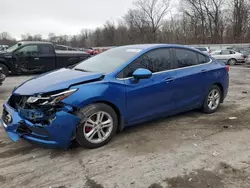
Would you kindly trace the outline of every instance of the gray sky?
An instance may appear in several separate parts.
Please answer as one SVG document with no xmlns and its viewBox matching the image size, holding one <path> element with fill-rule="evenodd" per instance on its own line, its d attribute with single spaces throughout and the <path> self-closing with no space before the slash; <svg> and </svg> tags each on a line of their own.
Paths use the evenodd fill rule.
<svg viewBox="0 0 250 188">
<path fill-rule="evenodd" d="M 75 34 L 79 33 L 81 29 L 86 28 L 92 29 L 103 25 L 108 20 L 113 20 L 115 21 L 123 16 L 128 10 L 128 9 L 133 7 L 132 0 L 21 0 L 1 0 L 0 21 L 0 32 L 6 31 L 10 33 L 12 37 L 20 39 L 21 34 L 29 33 L 32 34 L 41 34 L 46 38 L 49 32 L 53 32 L 57 34 Z"/>
</svg>

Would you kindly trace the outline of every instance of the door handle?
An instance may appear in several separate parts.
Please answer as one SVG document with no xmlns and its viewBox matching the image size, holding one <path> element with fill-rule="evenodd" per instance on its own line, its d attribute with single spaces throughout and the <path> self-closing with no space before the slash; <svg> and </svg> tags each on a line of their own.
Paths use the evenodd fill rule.
<svg viewBox="0 0 250 188">
<path fill-rule="evenodd" d="M 203 69 L 202 71 L 201 69 L 201 73 L 203 73 L 207 72 L 207 69 Z"/>
<path fill-rule="evenodd" d="M 172 77 L 168 77 L 170 78 L 166 78 L 165 81 L 165 82 L 169 83 L 174 81 L 174 78 Z"/>
<path fill-rule="evenodd" d="M 39 60 L 38 56 L 37 58 L 34 58 L 34 60 Z"/>
</svg>

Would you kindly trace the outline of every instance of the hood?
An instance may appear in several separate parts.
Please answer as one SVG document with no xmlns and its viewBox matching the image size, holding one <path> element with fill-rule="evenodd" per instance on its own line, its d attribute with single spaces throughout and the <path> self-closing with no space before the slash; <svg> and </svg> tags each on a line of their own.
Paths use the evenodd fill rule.
<svg viewBox="0 0 250 188">
<path fill-rule="evenodd" d="M 68 69 L 64 68 L 55 71 L 38 76 L 31 79 L 25 82 L 18 87 L 13 91 L 14 94 L 23 95 L 32 95 L 45 93 L 60 90 L 66 89 L 73 85 L 84 82 L 92 81 L 100 78 L 104 75 L 101 73 L 85 72 L 73 70 L 74 69 Z"/>
</svg>

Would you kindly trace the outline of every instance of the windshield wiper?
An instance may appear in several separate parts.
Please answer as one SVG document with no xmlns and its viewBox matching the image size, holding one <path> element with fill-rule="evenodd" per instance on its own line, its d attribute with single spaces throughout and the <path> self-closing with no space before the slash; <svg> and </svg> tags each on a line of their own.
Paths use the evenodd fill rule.
<svg viewBox="0 0 250 188">
<path fill-rule="evenodd" d="M 85 72 L 91 72 L 86 70 L 85 69 L 75 68 L 74 68 L 74 70 Z"/>
</svg>

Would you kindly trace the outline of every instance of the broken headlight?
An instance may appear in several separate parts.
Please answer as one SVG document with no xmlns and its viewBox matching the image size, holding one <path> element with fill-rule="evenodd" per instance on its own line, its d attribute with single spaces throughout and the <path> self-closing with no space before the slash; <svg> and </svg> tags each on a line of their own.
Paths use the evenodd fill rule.
<svg viewBox="0 0 250 188">
<path fill-rule="evenodd" d="M 32 96 L 27 99 L 27 103 L 31 104 L 48 105 L 55 105 L 62 101 L 62 100 L 66 98 L 72 94 L 76 91 L 78 90 L 76 89 L 72 89 L 70 90 L 64 91 L 57 94 L 55 94 L 48 96 L 45 97 L 41 96 Z"/>
</svg>

